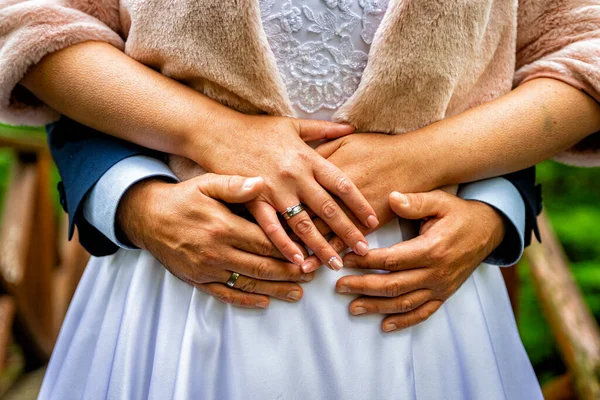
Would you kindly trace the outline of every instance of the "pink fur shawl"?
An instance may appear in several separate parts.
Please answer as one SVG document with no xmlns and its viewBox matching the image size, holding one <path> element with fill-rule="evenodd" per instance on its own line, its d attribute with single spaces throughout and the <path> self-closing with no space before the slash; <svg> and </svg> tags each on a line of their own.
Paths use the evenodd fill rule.
<svg viewBox="0 0 600 400">
<path fill-rule="evenodd" d="M 334 116 L 335 120 L 349 122 L 361 131 L 399 133 L 413 130 L 505 94 L 515 86 L 537 77 L 549 77 L 561 80 L 582 90 L 600 102 L 600 1 L 589 0 L 390 0 L 389 8 L 372 45 L 368 64 L 358 89 Z M 240 111 L 251 113 L 265 112 L 276 115 L 293 115 L 293 111 L 261 24 L 258 0 L 0 0 L 0 121 L 13 124 L 39 125 L 56 120 L 57 113 L 35 99 L 18 84 L 28 69 L 48 53 L 88 40 L 105 41 L 123 50 L 132 57 Z M 600 165 L 600 139 L 597 133 L 558 157 L 562 161 L 579 165 Z"/>
</svg>

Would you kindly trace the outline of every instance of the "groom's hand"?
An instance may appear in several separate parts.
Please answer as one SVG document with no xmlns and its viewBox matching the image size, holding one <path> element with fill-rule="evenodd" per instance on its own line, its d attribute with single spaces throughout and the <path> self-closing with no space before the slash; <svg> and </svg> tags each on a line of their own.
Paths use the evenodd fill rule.
<svg viewBox="0 0 600 400">
<path fill-rule="evenodd" d="M 346 276 L 338 280 L 336 290 L 340 293 L 365 295 L 350 303 L 350 312 L 355 315 L 374 314 L 388 314 L 382 324 L 383 331 L 389 332 L 410 327 L 426 320 L 458 289 L 484 259 L 501 243 L 504 236 L 504 221 L 500 214 L 486 204 L 476 201 L 467 201 L 438 190 L 432 192 L 403 195 L 394 191 L 389 198 L 390 206 L 398 216 L 408 219 L 428 219 L 421 226 L 420 235 L 413 239 L 399 243 L 389 248 L 373 249 L 364 258 L 350 252 L 344 259 L 345 266 L 352 268 L 387 270 L 390 274 L 369 274 L 362 276 Z"/>
<path fill-rule="evenodd" d="M 129 189 L 118 208 L 118 222 L 128 240 L 151 253 L 176 277 L 228 303 L 247 308 L 264 308 L 268 306 L 270 297 L 292 302 L 297 301 L 303 296 L 302 288 L 294 282 L 305 282 L 313 279 L 313 274 L 303 274 L 300 267 L 286 261 L 259 226 L 232 213 L 220 200 L 230 203 L 244 203 L 255 198 L 265 185 L 261 178 L 248 178 L 210 174 L 206 174 L 177 184 L 171 184 L 156 180 L 144 181 Z M 232 289 L 225 285 L 233 271 L 241 274 Z"/>
</svg>

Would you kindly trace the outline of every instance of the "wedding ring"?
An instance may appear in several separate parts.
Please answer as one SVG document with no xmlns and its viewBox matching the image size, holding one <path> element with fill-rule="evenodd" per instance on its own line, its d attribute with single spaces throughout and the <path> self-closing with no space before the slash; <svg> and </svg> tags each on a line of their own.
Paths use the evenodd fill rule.
<svg viewBox="0 0 600 400">
<path fill-rule="evenodd" d="M 231 288 L 233 288 L 236 282 L 240 275 L 239 273 L 233 272 L 230 277 L 226 283 L 227 286 Z"/>
<path fill-rule="evenodd" d="M 286 211 L 282 212 L 281 214 L 284 218 L 284 219 L 288 220 L 294 216 L 304 211 L 304 207 L 301 203 L 297 203 L 299 204 L 287 208 Z"/>
</svg>

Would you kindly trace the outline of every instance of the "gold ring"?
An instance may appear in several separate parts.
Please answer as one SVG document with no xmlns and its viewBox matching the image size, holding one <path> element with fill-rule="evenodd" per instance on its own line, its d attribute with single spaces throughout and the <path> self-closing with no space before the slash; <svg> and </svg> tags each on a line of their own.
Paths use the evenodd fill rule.
<svg viewBox="0 0 600 400">
<path fill-rule="evenodd" d="M 240 275 L 239 273 L 233 272 L 230 277 L 226 283 L 227 286 L 231 288 L 233 288 L 236 282 Z"/>
</svg>

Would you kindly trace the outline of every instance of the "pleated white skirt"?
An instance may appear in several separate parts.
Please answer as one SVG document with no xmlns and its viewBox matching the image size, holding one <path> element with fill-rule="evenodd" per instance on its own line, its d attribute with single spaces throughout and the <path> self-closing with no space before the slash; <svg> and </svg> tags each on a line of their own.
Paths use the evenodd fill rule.
<svg viewBox="0 0 600 400">
<path fill-rule="evenodd" d="M 448 302 L 426 322 L 405 331 L 389 334 L 380 332 L 380 315 L 355 317 L 348 313 L 350 297 L 335 293 L 335 283 L 342 274 L 359 272 L 347 270 L 337 273 L 322 267 L 313 282 L 304 285 L 305 296 L 298 304 L 291 304 L 274 300 L 267 310 L 245 310 L 226 305 L 177 279 L 147 252 L 121 250 L 113 256 L 91 259 L 69 309 L 43 383 L 39 399 L 281 399 L 285 400 L 388 399 L 541 399 L 542 395 L 532 367 L 520 340 L 499 267 L 482 264 Z M 399 224 L 394 221 L 368 237 L 372 248 L 388 246 L 403 239 Z"/>
</svg>

